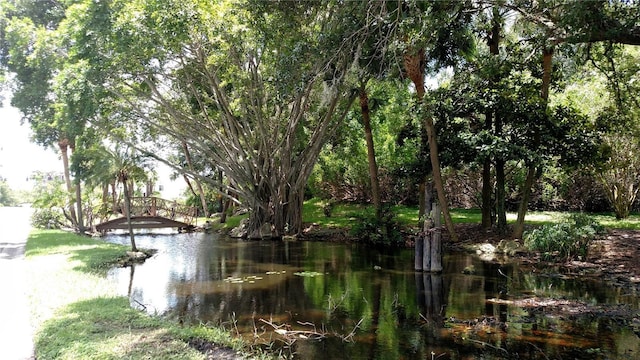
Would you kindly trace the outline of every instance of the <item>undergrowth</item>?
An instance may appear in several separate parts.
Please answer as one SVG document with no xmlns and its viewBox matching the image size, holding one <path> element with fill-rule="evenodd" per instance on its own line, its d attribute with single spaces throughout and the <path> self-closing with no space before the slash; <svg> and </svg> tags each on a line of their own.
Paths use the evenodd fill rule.
<svg viewBox="0 0 640 360">
<path fill-rule="evenodd" d="M 569 216 L 568 221 L 555 224 L 544 225 L 525 234 L 525 246 L 530 250 L 540 252 L 544 260 L 559 259 L 583 259 L 587 256 L 590 243 L 596 236 L 605 233 L 605 228 L 590 216 L 582 213 L 577 213 Z"/>
<path fill-rule="evenodd" d="M 394 212 L 390 206 L 383 206 L 379 217 L 373 208 L 369 208 L 362 212 L 354 215 L 356 220 L 351 229 L 351 235 L 362 241 L 374 245 L 390 246 L 402 244 L 403 240 L 401 229 L 401 225 L 397 220 Z"/>
</svg>

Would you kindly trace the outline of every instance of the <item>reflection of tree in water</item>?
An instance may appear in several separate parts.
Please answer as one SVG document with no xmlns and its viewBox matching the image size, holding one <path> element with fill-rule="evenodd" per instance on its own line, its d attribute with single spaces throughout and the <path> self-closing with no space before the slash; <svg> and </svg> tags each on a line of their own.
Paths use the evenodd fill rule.
<svg viewBox="0 0 640 360">
<path fill-rule="evenodd" d="M 433 326 L 442 327 L 446 308 L 446 300 L 443 276 L 441 274 L 427 273 L 418 273 L 415 274 L 417 302 L 420 309 L 421 317 Z"/>
<path fill-rule="evenodd" d="M 295 321 L 298 312 L 309 308 L 313 305 L 306 295 L 302 278 L 293 275 L 292 271 L 280 277 L 284 279 L 267 288 L 245 284 L 230 284 L 231 291 L 200 292 L 196 289 L 189 294 L 180 295 L 191 283 L 195 287 L 198 282 L 220 281 L 230 277 L 241 277 L 250 274 L 259 274 L 266 279 L 265 269 L 274 268 L 291 268 L 302 267 L 296 257 L 292 258 L 291 247 L 297 253 L 303 253 L 299 248 L 300 244 L 294 243 L 284 247 L 279 242 L 246 242 L 238 246 L 221 247 L 206 251 L 198 251 L 195 261 L 193 277 L 173 285 L 171 291 L 177 303 L 172 308 L 170 316 L 174 316 L 187 323 L 232 324 L 241 332 L 254 332 L 254 326 L 265 326 L 258 321 L 261 318 L 284 322 Z M 180 292 L 176 291 L 179 284 Z"/>
<path fill-rule="evenodd" d="M 144 284 L 129 285 L 132 298 L 148 301 L 161 290 L 166 291 L 166 297 L 159 307 L 170 305 L 170 315 L 187 323 L 225 324 L 230 329 L 246 333 L 252 339 L 255 324 L 258 332 L 274 330 L 260 318 L 278 325 L 286 324 L 290 330 L 309 330 L 313 327 L 298 326 L 297 321 L 311 323 L 329 336 L 319 341 L 296 340 L 286 352 L 296 353 L 295 358 L 308 360 L 323 359 L 430 359 L 432 351 L 439 359 L 470 358 L 504 359 L 503 348 L 519 358 L 535 358 L 541 354 L 534 346 L 525 344 L 523 336 L 531 336 L 533 326 L 549 330 L 548 318 L 541 316 L 523 318 L 522 310 L 516 310 L 506 302 L 488 301 L 493 298 L 511 299 L 525 289 L 553 289 L 574 297 L 579 293 L 594 293 L 596 289 L 580 288 L 570 281 L 565 286 L 557 279 L 536 277 L 513 266 L 482 262 L 478 258 L 461 254 L 447 256 L 443 276 L 413 271 L 413 251 L 380 251 L 341 244 L 301 242 L 251 242 L 205 239 L 187 251 L 180 250 L 191 243 L 185 241 L 177 245 L 179 249 L 162 271 L 157 270 L 157 282 L 144 294 Z M 563 356 L 576 349 L 574 343 L 569 350 L 546 344 L 543 339 L 536 341 L 537 347 L 544 348 L 547 355 Z M 245 277 L 259 274 L 265 278 L 252 284 L 224 282 L 227 277 Z M 348 335 L 357 326 L 352 342 L 345 342 L 339 335 Z M 288 272 L 271 277 L 264 272 L 284 269 Z M 146 271 L 144 266 L 129 273 L 141 277 Z M 294 276 L 295 272 L 319 273 L 319 276 Z M 612 335 L 598 327 L 597 336 L 601 338 Z M 268 331 L 263 338 L 277 339 L 277 334 Z M 493 325 L 507 322 L 510 328 L 504 329 Z M 564 326 L 568 321 L 558 321 L 557 326 Z M 576 330 L 586 328 L 575 325 Z"/>
</svg>

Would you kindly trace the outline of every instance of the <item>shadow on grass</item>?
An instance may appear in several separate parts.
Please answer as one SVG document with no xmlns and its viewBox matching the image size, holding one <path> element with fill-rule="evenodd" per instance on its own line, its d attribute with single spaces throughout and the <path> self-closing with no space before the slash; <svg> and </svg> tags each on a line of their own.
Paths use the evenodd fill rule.
<svg viewBox="0 0 640 360">
<path fill-rule="evenodd" d="M 120 359 L 124 358 L 137 359 L 145 358 L 162 359 L 174 358 L 189 359 L 201 358 L 200 354 L 185 342 L 179 339 L 161 319 L 151 317 L 130 307 L 128 299 L 124 297 L 115 297 L 111 298 L 97 298 L 73 303 L 60 310 L 57 316 L 45 322 L 35 339 L 36 355 L 39 360 L 48 359 Z"/>
<path fill-rule="evenodd" d="M 127 258 L 126 252 L 129 247 L 121 245 L 108 243 L 104 241 L 78 235 L 59 230 L 36 230 L 31 233 L 28 239 L 25 253 L 26 257 L 30 257 L 61 254 L 70 256 L 70 261 L 76 261 L 80 263 L 74 270 L 92 273 L 104 273 L 111 267 L 118 264 L 122 260 Z"/>
</svg>

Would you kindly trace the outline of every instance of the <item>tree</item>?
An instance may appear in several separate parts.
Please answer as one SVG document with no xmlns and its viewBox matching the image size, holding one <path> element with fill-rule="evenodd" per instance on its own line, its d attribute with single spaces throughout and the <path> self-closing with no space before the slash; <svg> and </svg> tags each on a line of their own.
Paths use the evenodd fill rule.
<svg viewBox="0 0 640 360">
<path fill-rule="evenodd" d="M 367 148 L 367 156 L 369 167 L 369 172 L 371 187 L 371 195 L 376 212 L 376 218 L 380 220 L 382 210 L 382 206 L 379 181 L 378 176 L 378 166 L 376 160 L 375 149 L 371 125 L 371 121 L 369 99 L 366 87 L 366 82 L 360 85 L 359 95 L 361 112 L 362 116 L 362 120 Z"/>
<path fill-rule="evenodd" d="M 69 169 L 69 150 L 75 148 L 75 137 L 83 130 L 82 112 L 86 111 L 86 104 L 91 102 L 90 95 L 72 86 L 78 68 L 65 68 L 67 55 L 64 43 L 59 36 L 58 28 L 64 19 L 64 6 L 54 1 L 48 6 L 44 6 L 38 1 L 28 1 L 12 3 L 5 0 L 2 4 L 3 9 L 7 9 L 3 17 L 1 63 L 13 75 L 14 87 L 11 101 L 12 105 L 20 109 L 23 114 L 23 119 L 29 122 L 34 133 L 34 138 L 37 143 L 44 146 L 57 146 L 60 151 L 64 169 L 65 182 L 69 196 L 69 213 L 73 224 L 80 232 L 84 232 L 80 183 L 76 181 L 75 188 L 72 184 Z"/>
<path fill-rule="evenodd" d="M 8 185 L 3 179 L 0 179 L 0 206 L 15 206 L 17 203 L 17 201 L 14 194 L 12 190 Z"/>
<path fill-rule="evenodd" d="M 637 154 L 640 149 L 640 135 L 637 123 L 640 116 L 640 100 L 638 83 L 640 71 L 640 50 L 636 47 L 605 44 L 599 47 L 595 46 L 590 49 L 590 64 L 605 78 L 609 95 L 604 97 L 610 99 L 610 104 L 602 109 L 597 121 L 598 128 L 602 129 L 604 138 L 603 147 L 609 156 L 607 161 L 596 167 L 596 176 L 601 183 L 618 219 L 628 218 L 640 187 L 640 163 L 637 159 Z"/>
<path fill-rule="evenodd" d="M 89 184 L 110 184 L 114 182 L 122 186 L 122 190 L 124 201 L 124 209 L 113 208 L 113 210 L 121 211 L 127 218 L 128 229 L 130 237 L 131 251 L 136 252 L 138 251 L 135 240 L 131 219 L 131 199 L 133 192 L 133 187 L 136 182 L 144 182 L 148 180 L 151 171 L 148 158 L 140 155 L 132 148 L 128 146 L 115 145 L 111 148 L 101 145 L 95 145 L 92 147 L 86 147 L 84 151 L 76 154 L 74 170 L 78 176 L 82 175 L 84 180 Z"/>
<path fill-rule="evenodd" d="M 425 79 L 427 66 L 431 65 L 437 69 L 453 64 L 457 59 L 456 55 L 468 51 L 472 45 L 465 26 L 469 19 L 465 10 L 466 2 L 435 1 L 428 3 L 413 3 L 414 8 L 409 7 L 406 13 L 399 12 L 404 21 L 400 22 L 399 36 L 404 42 L 401 47 L 404 75 L 411 80 L 414 86 L 418 103 L 422 106 L 420 114 L 427 137 L 433 180 L 448 232 L 452 241 L 457 241 L 457 237 L 449 211 L 441 173 L 441 169 L 435 125 L 432 111 L 425 105 Z"/>
<path fill-rule="evenodd" d="M 231 179 L 240 201 L 250 209 L 250 235 L 269 222 L 276 236 L 302 231 L 301 211 L 304 187 L 327 135 L 346 115 L 355 96 L 348 84 L 348 73 L 364 33 L 340 16 L 329 16 L 369 5 L 353 2 L 347 4 L 317 3 L 303 11 L 293 11 L 303 4 L 262 2 L 234 3 L 222 2 L 213 6 L 203 6 L 196 2 L 172 2 L 139 1 L 83 4 L 84 10 L 77 22 L 76 45 L 80 51 L 90 44 L 99 44 L 99 51 L 92 46 L 85 59 L 95 67 L 102 67 L 103 85 L 134 113 L 139 125 L 176 142 L 188 142 L 192 152 L 196 152 Z M 213 179 L 186 171 L 191 175 L 212 185 L 220 185 Z M 136 144 L 149 154 L 158 152 L 144 144 Z M 90 28 L 91 38 L 84 38 Z"/>
<path fill-rule="evenodd" d="M 191 179 L 185 174 L 184 175 L 185 181 L 193 194 L 199 197 L 204 217 L 209 217 L 209 209 L 207 203 L 207 199 L 201 181 L 198 179 L 194 179 L 196 189 L 193 188 Z M 186 165 L 190 173 L 195 173 L 195 169 L 191 154 L 189 150 L 188 144 L 186 142 L 182 142 L 182 148 L 185 161 Z"/>
<path fill-rule="evenodd" d="M 614 136 L 609 136 L 605 138 L 610 154 L 608 161 L 596 170 L 597 178 L 603 186 L 606 195 L 615 213 L 616 219 L 624 219 L 628 218 L 632 209 L 638 193 L 640 189 L 640 181 L 637 179 L 640 174 L 640 162 L 636 154 L 640 151 L 640 147 L 637 134 L 619 133 Z"/>
<path fill-rule="evenodd" d="M 537 27 L 539 31 L 533 30 L 533 38 L 540 42 L 542 51 L 542 65 L 540 97 L 545 108 L 547 107 L 552 78 L 552 64 L 555 47 L 560 43 L 581 44 L 591 44 L 599 42 L 619 43 L 635 45 L 640 44 L 639 8 L 637 2 L 620 0 L 612 1 L 564 1 L 560 2 L 551 0 L 537 3 L 520 3 L 516 1 L 505 6 L 521 14 L 524 19 Z M 522 197 L 514 230 L 514 237 L 521 237 L 524 229 L 524 219 L 527 209 L 531 188 L 540 169 L 534 163 L 530 163 L 527 178 L 522 190 Z M 540 144 L 540 134 L 535 134 L 535 141 Z"/>
</svg>

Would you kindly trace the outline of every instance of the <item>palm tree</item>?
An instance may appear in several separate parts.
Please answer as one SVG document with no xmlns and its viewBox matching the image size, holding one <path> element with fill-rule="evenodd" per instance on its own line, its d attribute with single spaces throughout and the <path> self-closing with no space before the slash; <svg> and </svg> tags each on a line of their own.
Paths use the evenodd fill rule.
<svg viewBox="0 0 640 360">
<path fill-rule="evenodd" d="M 128 146 L 123 149 L 117 145 L 114 150 L 106 152 L 112 161 L 114 173 L 117 183 L 122 184 L 123 188 L 126 215 L 131 244 L 131 251 L 137 252 L 131 219 L 131 197 L 133 190 L 133 184 L 138 181 L 148 181 L 148 158 L 136 154 L 134 150 Z"/>
<path fill-rule="evenodd" d="M 102 144 L 97 144 L 88 150 L 82 155 L 82 165 L 85 180 L 89 185 L 96 186 L 109 186 L 114 184 L 121 184 L 123 188 L 124 208 L 124 214 L 127 218 L 128 228 L 130 236 L 131 246 L 131 251 L 136 252 L 138 251 L 135 241 L 131 219 L 131 196 L 133 192 L 133 184 L 137 182 L 147 182 L 150 169 L 149 159 L 136 153 L 133 148 L 126 146 L 116 145 L 110 148 Z"/>
</svg>

